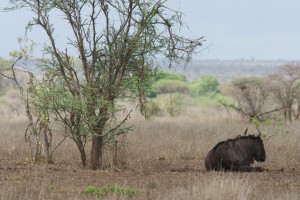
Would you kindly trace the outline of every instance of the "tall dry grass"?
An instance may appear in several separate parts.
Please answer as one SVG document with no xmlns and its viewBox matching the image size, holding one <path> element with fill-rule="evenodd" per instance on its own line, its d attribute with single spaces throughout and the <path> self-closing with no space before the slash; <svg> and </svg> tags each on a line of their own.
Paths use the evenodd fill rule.
<svg viewBox="0 0 300 200">
<path fill-rule="evenodd" d="M 263 173 L 239 173 L 205 172 L 204 158 L 209 150 L 218 142 L 235 136 L 244 133 L 245 129 L 249 127 L 249 133 L 256 134 L 257 132 L 254 126 L 240 119 L 235 113 L 217 108 L 197 108 L 189 107 L 181 115 L 173 118 L 163 117 L 146 120 L 134 113 L 129 122 L 135 129 L 127 135 L 126 139 L 119 148 L 117 166 L 113 162 L 114 151 L 108 149 L 105 153 L 105 162 L 106 170 L 94 172 L 87 169 L 81 169 L 79 152 L 73 142 L 68 139 L 54 152 L 54 165 L 30 165 L 29 158 L 29 150 L 27 145 L 24 141 L 24 131 L 27 125 L 26 118 L 19 118 L 13 117 L 0 120 L 0 199 L 119 199 L 267 199 L 299 199 L 300 195 L 300 143 L 299 122 L 280 128 L 273 126 L 264 127 L 263 131 L 273 136 L 264 141 L 267 155 L 266 163 L 255 163 L 255 165 L 265 168 Z M 111 183 L 138 188 L 140 192 L 132 197 L 124 196 L 120 197 L 110 194 L 104 197 L 82 195 L 81 191 L 84 186 L 106 184 Z M 53 145 L 58 144 L 62 137 L 58 133 L 54 137 Z M 89 147 L 89 143 L 86 150 L 89 156 Z"/>
</svg>

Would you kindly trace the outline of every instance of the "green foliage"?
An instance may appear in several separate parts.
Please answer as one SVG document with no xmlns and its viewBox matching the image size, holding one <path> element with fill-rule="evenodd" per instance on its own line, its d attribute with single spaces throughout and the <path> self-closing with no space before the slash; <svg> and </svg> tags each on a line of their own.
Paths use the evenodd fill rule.
<svg viewBox="0 0 300 200">
<path fill-rule="evenodd" d="M 187 93 L 188 91 L 188 87 L 187 83 L 181 81 L 175 80 L 161 79 L 163 80 L 160 80 L 153 85 L 154 90 L 156 94 L 177 93 Z"/>
<path fill-rule="evenodd" d="M 191 82 L 189 89 L 191 96 L 195 97 L 196 98 L 196 102 L 201 105 L 218 105 L 224 103 L 228 104 L 234 102 L 228 97 L 224 96 L 220 94 L 219 85 L 220 85 L 217 78 L 213 76 L 209 75 L 205 75 L 196 80 Z"/>
<path fill-rule="evenodd" d="M 172 117 L 176 115 L 181 111 L 182 105 L 182 100 L 181 102 L 182 97 L 181 94 L 177 93 L 175 94 L 171 94 L 170 93 L 169 98 L 166 104 L 165 105 L 165 109 L 168 115 Z"/>
<path fill-rule="evenodd" d="M 125 77 L 124 82 L 123 88 L 124 94 L 122 95 L 128 97 L 132 98 L 136 98 L 135 99 L 145 95 L 146 96 L 152 98 L 156 96 L 157 95 L 152 89 L 152 85 L 159 80 L 161 76 L 160 72 L 157 71 L 157 69 L 145 68 L 142 73 L 143 73 L 143 77 L 140 76 L 140 74 L 133 74 L 133 76 L 131 76 Z"/>
<path fill-rule="evenodd" d="M 219 87 L 219 83 L 216 77 L 208 75 L 204 76 L 202 76 L 202 77 L 190 83 L 190 91 L 191 95 L 196 97 L 199 96 L 211 96 L 211 97 L 220 92 L 218 88 Z"/>
<path fill-rule="evenodd" d="M 257 118 L 258 117 L 253 117 L 252 119 L 252 123 L 259 131 L 259 127 L 264 127 L 273 126 L 271 127 L 275 128 L 275 133 L 277 135 L 285 134 L 289 134 L 290 132 L 290 130 L 289 129 L 285 127 L 285 121 L 286 120 L 278 118 L 280 119 L 272 118 L 274 119 L 269 118 L 262 121 Z M 268 135 L 266 132 L 262 132 L 262 138 L 267 138 L 271 136 L 274 134 L 274 133 L 269 134 L 269 136 Z"/>
<path fill-rule="evenodd" d="M 82 191 L 82 193 L 87 194 L 91 194 L 104 195 L 104 190 L 101 188 L 94 186 L 89 186 L 85 187 Z"/>
<path fill-rule="evenodd" d="M 159 106 L 158 103 L 154 102 L 155 101 L 151 101 L 147 103 L 145 111 L 146 115 L 147 118 L 151 118 L 151 117 L 159 115 L 160 112 L 161 114 L 162 110 Z"/>
<path fill-rule="evenodd" d="M 125 188 L 115 185 L 109 184 L 105 186 L 104 185 L 103 189 L 108 192 L 111 192 L 117 195 L 127 195 L 131 196 L 137 193 L 138 191 L 138 189 L 134 188 Z"/>
<path fill-rule="evenodd" d="M 177 93 L 175 92 L 183 93 L 187 93 L 188 91 L 188 84 L 186 83 L 186 79 L 184 75 L 171 73 L 169 72 L 158 72 L 156 78 L 156 80 L 152 82 L 152 86 L 150 90 L 148 90 L 147 97 L 148 97 L 152 98 L 157 96 L 158 94 Z"/>
<path fill-rule="evenodd" d="M 109 193 L 112 193 L 118 195 L 116 196 L 126 195 L 131 196 L 137 193 L 138 193 L 138 189 L 134 188 L 124 188 L 116 185 L 108 184 L 102 187 L 90 186 L 85 187 L 82 191 L 82 193 L 87 194 L 99 195 L 103 196 Z"/>
<path fill-rule="evenodd" d="M 186 78 L 185 76 L 181 74 L 177 74 L 168 72 L 161 72 L 159 76 L 160 76 L 160 79 L 168 80 L 172 80 L 186 82 Z"/>
<path fill-rule="evenodd" d="M 219 95 L 216 95 L 214 99 L 219 103 L 217 104 L 225 105 L 229 107 L 232 105 L 234 105 L 234 99 L 230 98 L 232 97 L 221 95 L 222 94 L 217 94 Z"/>
</svg>

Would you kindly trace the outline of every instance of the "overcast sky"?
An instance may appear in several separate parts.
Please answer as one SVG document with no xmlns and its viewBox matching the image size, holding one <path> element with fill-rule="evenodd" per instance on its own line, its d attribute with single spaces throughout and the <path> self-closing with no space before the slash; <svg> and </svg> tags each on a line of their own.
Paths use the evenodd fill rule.
<svg viewBox="0 0 300 200">
<path fill-rule="evenodd" d="M 185 30 L 181 33 L 188 36 L 196 37 L 205 36 L 206 40 L 205 46 L 209 47 L 195 58 L 197 59 L 227 59 L 225 60 L 240 59 L 275 60 L 300 60 L 300 0 L 205 0 L 169 0 L 168 5 L 185 13 L 183 20 L 189 26 L 190 30 Z M 0 13 L 0 22 L 1 26 L 0 37 L 0 57 L 8 57 L 8 52 L 18 47 L 17 38 L 24 34 L 25 27 L 31 16 L 25 11 L 19 11 L 8 13 Z M 29 35 L 36 41 L 44 41 L 42 35 L 38 30 Z M 7 6 L 8 0 L 0 0 L 0 8 Z M 65 27 L 60 27 L 63 31 Z"/>
</svg>

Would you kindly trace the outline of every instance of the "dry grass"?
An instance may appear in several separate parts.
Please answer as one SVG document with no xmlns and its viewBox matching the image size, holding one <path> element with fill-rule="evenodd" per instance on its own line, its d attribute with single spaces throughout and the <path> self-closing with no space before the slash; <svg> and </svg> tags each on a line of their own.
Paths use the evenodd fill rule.
<svg viewBox="0 0 300 200">
<path fill-rule="evenodd" d="M 241 134 L 248 128 L 250 133 L 256 133 L 255 128 L 249 124 L 241 121 L 234 113 L 229 113 L 221 109 L 213 109 L 187 108 L 181 116 L 174 118 L 155 118 L 151 120 L 144 120 L 136 114 L 132 116 L 130 122 L 135 128 L 128 136 L 118 155 L 118 166 L 112 167 L 111 152 L 107 151 L 105 155 L 105 164 L 108 170 L 93 171 L 81 168 L 78 152 L 72 141 L 68 140 L 54 153 L 55 164 L 49 165 L 42 164 L 30 165 L 28 157 L 29 153 L 27 145 L 24 141 L 24 130 L 26 126 L 26 119 L 17 118 L 5 119 L 0 122 L 0 199 L 94 199 L 242 199 L 300 199 L 300 123 L 296 122 L 288 127 L 289 133 L 287 134 L 274 127 L 265 127 L 264 131 L 270 134 L 277 133 L 272 137 L 264 141 L 267 155 L 266 163 L 255 163 L 255 165 L 265 168 L 265 172 L 257 173 L 235 173 L 205 172 L 203 159 L 210 148 L 220 141 Z M 103 196 L 81 194 L 83 188 L 90 185 L 101 186 L 111 184 L 139 189 L 138 193 L 132 196 L 121 196 L 111 193 Z M 54 143 L 59 143 L 59 136 L 55 135 Z"/>
</svg>

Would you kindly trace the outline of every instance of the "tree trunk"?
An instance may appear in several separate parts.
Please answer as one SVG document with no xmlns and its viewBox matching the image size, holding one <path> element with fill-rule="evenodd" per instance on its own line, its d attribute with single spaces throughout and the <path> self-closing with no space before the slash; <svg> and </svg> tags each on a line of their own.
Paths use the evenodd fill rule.
<svg viewBox="0 0 300 200">
<path fill-rule="evenodd" d="M 297 103 L 298 101 L 297 110 L 296 119 L 299 120 L 300 112 L 300 101 L 298 99 Z"/>
<path fill-rule="evenodd" d="M 44 127 L 43 132 L 43 149 L 45 157 L 46 163 L 51 163 L 53 162 L 51 157 L 50 154 L 50 147 L 51 145 L 48 138 L 47 131 Z"/>
<path fill-rule="evenodd" d="M 103 139 L 101 135 L 95 135 L 94 137 L 93 135 L 92 141 L 91 158 L 91 166 L 93 170 L 100 169 L 102 168 L 102 163 L 103 145 Z"/>
<path fill-rule="evenodd" d="M 292 106 L 289 106 L 288 109 L 288 122 L 291 123 L 292 123 Z"/>
<path fill-rule="evenodd" d="M 285 121 L 287 122 L 288 121 L 287 116 L 287 108 L 284 108 L 283 112 Z"/>
<path fill-rule="evenodd" d="M 113 164 L 114 166 L 118 166 L 118 142 L 116 139 L 114 142 L 114 151 Z"/>
<path fill-rule="evenodd" d="M 34 141 L 32 142 L 29 138 L 29 146 L 30 146 L 32 162 L 35 163 L 40 159 L 41 152 L 40 141 L 40 134 L 36 129 L 34 121 L 33 123 L 33 118 L 31 114 L 31 110 L 29 105 L 27 101 L 26 104 L 26 114 L 28 118 L 29 122 L 29 126 L 31 127 L 31 130 L 34 136 Z"/>
<path fill-rule="evenodd" d="M 83 143 L 80 139 L 77 139 L 76 141 L 76 145 L 77 145 L 79 152 L 80 150 L 81 159 L 81 163 L 83 167 L 86 167 L 87 163 L 87 161 L 85 149 Z"/>
</svg>

